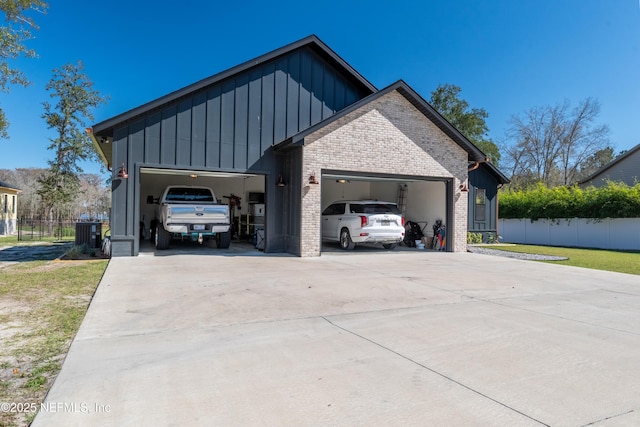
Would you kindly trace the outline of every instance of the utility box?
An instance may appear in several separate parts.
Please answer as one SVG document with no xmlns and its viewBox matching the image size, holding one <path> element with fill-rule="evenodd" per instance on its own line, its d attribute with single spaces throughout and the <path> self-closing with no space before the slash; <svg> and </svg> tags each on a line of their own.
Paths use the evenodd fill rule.
<svg viewBox="0 0 640 427">
<path fill-rule="evenodd" d="M 92 248 L 101 248 L 101 222 L 82 222 L 80 223 L 76 223 L 75 245 L 78 246 L 85 244 Z"/>
</svg>

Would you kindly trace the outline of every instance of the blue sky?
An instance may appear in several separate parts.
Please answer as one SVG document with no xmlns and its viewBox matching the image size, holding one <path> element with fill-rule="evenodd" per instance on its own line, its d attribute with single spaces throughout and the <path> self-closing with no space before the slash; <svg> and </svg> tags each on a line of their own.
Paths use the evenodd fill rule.
<svg viewBox="0 0 640 427">
<path fill-rule="evenodd" d="M 39 53 L 39 59 L 22 59 L 14 63 L 26 73 L 32 84 L 29 88 L 13 87 L 9 94 L 0 94 L 0 103 L 10 122 L 10 140 L 0 140 L 0 168 L 44 167 L 53 154 L 45 149 L 53 134 L 42 120 L 42 102 L 50 99 L 44 88 L 51 77 L 51 69 L 80 60 L 85 63 L 85 71 L 101 94 L 111 96 L 108 104 L 94 111 L 94 124 L 311 34 L 315 34 L 379 89 L 402 78 L 427 100 L 438 84 L 450 83 L 462 87 L 461 97 L 475 107 L 488 111 L 489 136 L 499 144 L 509 144 L 505 136 L 509 118 L 535 106 L 552 105 L 568 100 L 573 106 L 588 96 L 601 101 L 600 123 L 609 124 L 611 144 L 617 152 L 640 144 L 640 4 L 638 0 L 507 0 L 336 1 L 326 0 L 321 2 L 265 1 L 120 1 L 101 2 L 66 0 L 51 1 L 47 15 L 33 15 L 40 28 L 28 45 Z M 97 164 L 84 164 L 85 172 L 99 172 Z"/>
</svg>

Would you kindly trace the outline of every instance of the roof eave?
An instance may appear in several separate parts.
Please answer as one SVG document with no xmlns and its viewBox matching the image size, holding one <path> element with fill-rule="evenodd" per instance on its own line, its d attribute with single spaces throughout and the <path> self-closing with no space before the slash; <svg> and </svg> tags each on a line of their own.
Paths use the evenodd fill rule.
<svg viewBox="0 0 640 427">
<path fill-rule="evenodd" d="M 16 187 L 10 185 L 6 183 L 0 182 L 0 189 L 3 189 L 7 191 L 14 192 L 17 194 L 18 194 L 24 191 Z"/>
<path fill-rule="evenodd" d="M 96 152 L 102 161 L 106 166 L 108 170 L 111 170 L 111 165 L 105 153 L 103 148 L 103 144 L 100 144 L 95 137 L 92 127 L 87 127 L 85 130 L 89 136 Z"/>
</svg>

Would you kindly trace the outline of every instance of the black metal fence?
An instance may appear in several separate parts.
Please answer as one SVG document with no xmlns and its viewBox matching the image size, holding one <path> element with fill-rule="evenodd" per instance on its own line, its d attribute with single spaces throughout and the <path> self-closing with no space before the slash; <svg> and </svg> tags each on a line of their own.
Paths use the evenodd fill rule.
<svg viewBox="0 0 640 427">
<path fill-rule="evenodd" d="M 17 220 L 18 241 L 37 240 L 48 240 L 63 241 L 65 240 L 74 241 L 76 234 L 76 223 L 85 221 L 66 219 L 51 220 L 39 218 L 31 219 L 25 218 L 21 218 Z M 102 231 L 106 230 L 110 227 L 108 223 L 102 223 Z"/>
</svg>

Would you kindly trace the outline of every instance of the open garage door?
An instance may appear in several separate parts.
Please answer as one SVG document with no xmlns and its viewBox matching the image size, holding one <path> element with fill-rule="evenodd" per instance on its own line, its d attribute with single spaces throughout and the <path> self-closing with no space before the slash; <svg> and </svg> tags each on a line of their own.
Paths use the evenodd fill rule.
<svg viewBox="0 0 640 427">
<path fill-rule="evenodd" d="M 346 171 L 322 171 L 321 213 L 332 203 L 344 200 L 376 200 L 396 203 L 404 216 L 406 222 L 410 221 L 417 224 L 420 230 L 427 239 L 434 237 L 433 226 L 439 219 L 446 227 L 453 222 L 452 215 L 452 199 L 449 180 L 435 177 L 366 174 Z M 322 251 L 341 251 L 339 244 L 323 241 Z M 361 250 L 373 251 L 377 248 L 383 250 L 382 245 L 369 245 L 363 244 Z M 404 244 L 395 250 L 417 250 Z M 449 245 L 444 248 L 450 250 Z"/>
<path fill-rule="evenodd" d="M 137 217 L 140 226 L 138 231 L 139 243 L 139 252 L 151 252 L 155 250 L 153 239 L 154 228 L 158 217 L 158 206 L 157 201 L 162 195 L 167 186 L 173 185 L 188 186 L 202 186 L 211 188 L 219 202 L 230 205 L 230 212 L 232 219 L 232 240 L 231 245 L 253 249 L 260 243 L 265 243 L 265 177 L 261 175 L 250 174 L 176 169 L 166 169 L 147 167 L 141 167 Z M 197 247 L 197 243 L 185 241 L 171 247 L 189 249 Z M 236 246 L 234 253 L 238 250 Z"/>
</svg>

